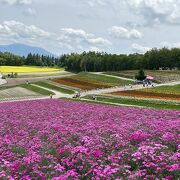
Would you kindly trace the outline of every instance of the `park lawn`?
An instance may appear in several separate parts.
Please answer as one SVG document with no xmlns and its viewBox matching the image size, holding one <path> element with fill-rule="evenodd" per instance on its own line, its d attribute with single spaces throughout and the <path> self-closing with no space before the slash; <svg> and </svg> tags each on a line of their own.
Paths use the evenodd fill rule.
<svg viewBox="0 0 180 180">
<path fill-rule="evenodd" d="M 24 84 L 19 87 L 22 87 L 31 91 L 35 92 L 44 96 L 54 95 L 54 93 L 48 90 L 46 90 L 42 88 L 36 86 L 30 85 L 32 84 L 26 85 L 28 84 Z"/>
<path fill-rule="evenodd" d="M 163 101 L 154 101 L 139 99 L 131 99 L 120 97 L 113 97 L 101 96 L 97 96 L 97 102 L 100 103 L 98 102 L 107 103 L 111 103 L 128 105 L 137 106 L 153 108 L 162 109 L 171 109 L 180 110 L 180 103 L 163 103 Z M 92 100 L 92 96 L 88 96 L 84 97 L 84 99 L 88 100 Z M 94 102 L 96 102 L 95 100 Z"/>
<path fill-rule="evenodd" d="M 28 66 L 0 66 L 0 73 L 13 73 L 11 72 L 16 73 L 27 73 L 42 72 L 51 72 L 60 71 L 63 69 L 61 68 L 54 68 L 44 67 Z"/>
<path fill-rule="evenodd" d="M 41 81 L 33 84 L 36 84 L 43 87 L 54 90 L 58 91 L 65 94 L 74 94 L 74 91 L 72 90 L 57 86 L 46 82 Z"/>
</svg>

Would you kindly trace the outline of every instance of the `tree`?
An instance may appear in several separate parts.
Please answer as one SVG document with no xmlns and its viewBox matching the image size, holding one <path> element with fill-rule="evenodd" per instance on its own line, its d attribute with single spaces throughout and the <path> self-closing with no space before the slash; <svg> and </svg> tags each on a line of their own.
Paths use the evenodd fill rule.
<svg viewBox="0 0 180 180">
<path fill-rule="evenodd" d="M 138 81 L 142 81 L 146 78 L 145 73 L 143 70 L 139 70 L 138 74 L 135 75 L 135 79 L 140 80 Z"/>
</svg>

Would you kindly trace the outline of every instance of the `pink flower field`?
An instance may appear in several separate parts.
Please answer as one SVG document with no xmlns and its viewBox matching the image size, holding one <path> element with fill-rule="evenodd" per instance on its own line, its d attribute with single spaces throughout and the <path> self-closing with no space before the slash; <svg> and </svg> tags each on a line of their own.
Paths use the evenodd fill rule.
<svg viewBox="0 0 180 180">
<path fill-rule="evenodd" d="M 0 103 L 0 179 L 19 179 L 23 180 L 38 179 L 51 179 L 55 180 L 72 179 L 120 179 L 169 179 L 178 179 L 180 172 L 180 111 L 146 109 L 109 106 L 62 100 L 40 100 L 36 101 L 28 101 L 9 103 Z"/>
</svg>

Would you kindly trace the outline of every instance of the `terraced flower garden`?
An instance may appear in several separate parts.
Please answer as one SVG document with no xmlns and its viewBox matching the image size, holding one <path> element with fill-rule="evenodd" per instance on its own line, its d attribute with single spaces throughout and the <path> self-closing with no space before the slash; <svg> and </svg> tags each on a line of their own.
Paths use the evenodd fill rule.
<svg viewBox="0 0 180 180">
<path fill-rule="evenodd" d="M 150 70 L 146 70 L 145 73 L 150 75 L 154 77 L 156 82 L 162 83 L 172 81 L 178 81 L 180 78 L 180 71 L 176 70 L 178 71 L 166 71 Z M 127 71 L 108 72 L 105 72 L 105 74 L 106 74 L 122 77 L 128 78 L 132 78 L 133 79 L 138 72 L 138 70 L 129 70 Z"/>
<path fill-rule="evenodd" d="M 65 179 L 165 179 L 178 179 L 180 171 L 180 113 L 179 111 L 117 107 L 62 100 L 52 100 L 29 101 L 8 103 L 0 103 L 0 179 L 23 179 L 27 180 L 34 179 L 50 179 L 54 180 Z"/>
<path fill-rule="evenodd" d="M 73 86 L 71 87 L 78 88 L 84 90 L 88 90 L 100 88 L 106 88 L 116 86 L 124 86 L 124 85 L 132 83 L 132 81 L 122 80 L 117 78 L 104 76 L 99 74 L 85 73 L 80 73 L 80 74 L 73 76 L 59 79 L 55 79 L 53 80 L 54 82 L 62 84 L 68 86 Z"/>
<path fill-rule="evenodd" d="M 123 96 L 133 97 L 144 98 L 152 98 L 157 99 L 174 100 L 180 100 L 180 85 L 175 85 L 173 86 L 165 86 L 153 88 L 145 89 L 136 90 L 124 91 L 115 92 L 111 93 L 112 95 Z"/>
</svg>

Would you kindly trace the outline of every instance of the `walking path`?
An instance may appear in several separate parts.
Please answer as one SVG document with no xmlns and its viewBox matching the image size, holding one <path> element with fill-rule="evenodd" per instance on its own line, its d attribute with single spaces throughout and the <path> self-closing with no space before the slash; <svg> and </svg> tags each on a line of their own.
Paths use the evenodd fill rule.
<svg viewBox="0 0 180 180">
<path fill-rule="evenodd" d="M 165 86 L 172 85 L 176 85 L 180 84 L 180 81 L 172 81 L 172 82 L 160 84 L 155 85 L 158 86 Z"/>
<path fill-rule="evenodd" d="M 127 85 L 123 87 L 124 86 L 118 86 L 110 88 L 101 89 L 86 91 L 81 93 L 83 97 L 84 96 L 92 94 L 99 94 L 110 93 L 120 91 L 131 90 L 144 89 L 145 87 L 144 88 L 142 84 L 138 85 Z"/>
<path fill-rule="evenodd" d="M 109 102 L 105 102 L 96 100 L 96 101 L 88 99 L 85 99 L 81 98 L 82 101 L 96 103 L 104 104 L 111 105 L 121 106 L 132 107 L 137 107 L 144 108 L 144 106 L 133 105 L 125 104 L 115 103 Z"/>
<path fill-rule="evenodd" d="M 130 81 L 135 82 L 136 80 L 128 78 L 116 76 L 107 74 L 103 74 L 103 72 L 99 72 L 95 73 L 97 72 L 93 72 L 90 74 L 96 74 L 105 76 L 109 77 L 118 78 L 116 79 L 126 80 Z"/>
<path fill-rule="evenodd" d="M 44 87 L 34 84 L 32 84 L 32 85 L 40 88 L 46 90 L 53 92 L 55 95 L 53 95 L 53 98 L 57 98 L 57 99 L 62 97 L 67 98 L 72 98 L 73 96 L 74 95 L 65 94 L 55 90 L 53 90 L 49 88 Z"/>
</svg>

